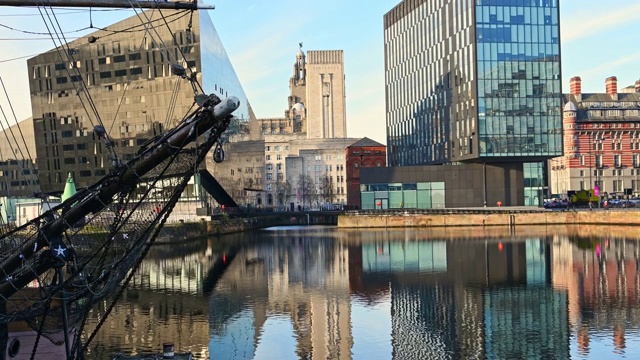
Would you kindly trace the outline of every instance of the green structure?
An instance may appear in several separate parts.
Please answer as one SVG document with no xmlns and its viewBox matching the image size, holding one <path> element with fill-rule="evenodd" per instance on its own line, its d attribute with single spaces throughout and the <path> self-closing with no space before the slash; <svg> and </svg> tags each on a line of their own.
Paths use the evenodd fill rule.
<svg viewBox="0 0 640 360">
<path fill-rule="evenodd" d="M 61 198 L 61 202 L 64 202 L 71 197 L 76 193 L 76 188 L 74 180 L 71 173 L 68 173 L 68 177 Z"/>
</svg>

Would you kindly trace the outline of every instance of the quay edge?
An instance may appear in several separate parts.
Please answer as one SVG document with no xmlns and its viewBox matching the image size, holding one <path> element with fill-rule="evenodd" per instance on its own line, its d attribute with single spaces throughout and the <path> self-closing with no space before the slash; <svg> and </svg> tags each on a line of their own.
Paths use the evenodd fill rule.
<svg viewBox="0 0 640 360">
<path fill-rule="evenodd" d="M 418 227 L 490 226 L 518 226 L 541 225 L 617 225 L 640 226 L 640 211 L 634 210 L 611 210 L 595 209 L 591 211 L 587 210 L 550 211 L 544 210 L 534 211 L 510 211 L 506 210 L 494 211 L 465 211 L 449 212 L 445 211 L 425 213 L 406 211 L 386 212 L 349 213 L 342 214 L 338 218 L 338 228 L 395 228 Z"/>
</svg>

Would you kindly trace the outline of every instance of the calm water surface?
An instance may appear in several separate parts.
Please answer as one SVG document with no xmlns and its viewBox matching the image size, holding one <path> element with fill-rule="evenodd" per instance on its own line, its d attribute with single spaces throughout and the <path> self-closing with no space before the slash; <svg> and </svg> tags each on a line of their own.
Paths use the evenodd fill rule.
<svg viewBox="0 0 640 360">
<path fill-rule="evenodd" d="M 281 227 L 229 237 L 155 246 L 136 274 L 135 279 L 91 343 L 88 359 L 107 359 L 117 353 L 137 354 L 161 351 L 163 342 L 173 342 L 177 351 L 190 351 L 202 359 L 597 359 L 637 358 L 640 350 L 640 236 L 595 236 L 589 234 L 609 234 L 609 228 L 594 228 L 588 235 L 550 228 L 509 229 L 433 230 L 419 229 L 366 231 L 344 230 L 328 227 Z M 106 303 L 94 310 L 87 326 L 90 333 L 105 315 Z"/>
</svg>

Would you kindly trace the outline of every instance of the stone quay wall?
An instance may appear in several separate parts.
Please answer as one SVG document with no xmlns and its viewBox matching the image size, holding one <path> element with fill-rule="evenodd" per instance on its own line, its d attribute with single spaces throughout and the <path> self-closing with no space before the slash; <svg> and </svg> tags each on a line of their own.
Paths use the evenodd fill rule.
<svg viewBox="0 0 640 360">
<path fill-rule="evenodd" d="M 444 227 L 467 226 L 517 226 L 540 225 L 576 225 L 580 224 L 589 225 L 640 225 L 640 211 L 634 210 L 596 210 L 590 211 L 549 211 L 515 212 L 511 213 L 507 211 L 493 212 L 489 211 L 473 213 L 460 212 L 424 213 L 401 212 L 376 214 L 371 212 L 364 214 L 348 213 L 338 216 L 338 228 L 387 228 L 410 227 Z"/>
</svg>

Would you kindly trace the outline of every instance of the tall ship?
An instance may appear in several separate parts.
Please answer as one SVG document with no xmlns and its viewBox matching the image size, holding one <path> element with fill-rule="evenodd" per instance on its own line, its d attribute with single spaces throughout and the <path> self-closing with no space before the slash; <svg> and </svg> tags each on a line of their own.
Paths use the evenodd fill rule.
<svg viewBox="0 0 640 360">
<path fill-rule="evenodd" d="M 32 86 L 35 133 L 44 132 L 44 137 L 53 138 L 51 126 L 76 125 L 75 140 L 56 139 L 37 144 L 38 161 L 33 163 L 38 177 L 34 180 L 43 203 L 36 217 L 19 222 L 6 216 L 0 216 L 0 246 L 0 352 L 7 358 L 53 358 L 82 359 L 101 324 L 91 333 L 85 333 L 85 323 L 92 308 L 100 302 L 106 303 L 107 316 L 152 245 L 162 235 L 161 231 L 207 156 L 220 163 L 224 158 L 223 141 L 236 123 L 249 117 L 250 109 L 238 81 L 219 80 L 211 73 L 221 75 L 221 69 L 207 73 L 206 65 L 215 66 L 208 57 L 192 55 L 200 35 L 190 27 L 179 36 L 170 28 L 171 16 L 182 13 L 190 17 L 189 26 L 201 6 L 197 3 L 138 1 L 55 1 L 40 10 L 54 15 L 54 7 L 132 7 L 145 31 L 141 48 L 106 51 L 98 40 L 116 31 L 122 34 L 128 23 L 120 23 L 118 30 L 102 29 L 81 39 L 97 52 L 91 61 L 83 62 L 77 43 L 62 41 L 49 54 L 29 60 L 30 69 L 35 69 Z M 162 106 L 140 105 L 138 112 L 125 109 L 126 115 L 119 114 L 120 104 L 101 108 L 94 98 L 110 99 L 104 94 L 120 84 L 132 86 L 135 99 L 154 96 L 162 83 L 171 85 L 167 103 Z M 65 184 L 67 180 L 59 175 L 70 169 L 87 172 L 75 192 L 66 192 L 59 202 L 51 202 L 48 195 Z M 88 147 L 87 163 L 59 165 L 58 146 L 72 146 L 81 157 Z M 46 97 L 69 92 L 83 107 L 70 115 Z M 119 131 L 127 122 L 114 120 L 124 118 L 134 123 L 136 115 L 155 112 L 152 118 L 145 117 L 140 125 L 149 124 L 141 136 Z M 187 106 L 176 100 L 180 93 L 180 84 L 185 84 L 191 95 Z M 0 6 L 35 6 L 39 4 L 21 1 L 1 0 Z M 167 41 L 156 29 L 163 26 L 174 42 Z M 136 61 L 158 55 L 158 63 L 150 60 L 138 67 Z M 105 67 L 123 58 L 127 66 Z M 160 121 L 159 108 L 170 113 Z M 109 78 L 121 76 L 123 81 L 110 83 Z M 50 85 L 51 79 L 63 79 L 56 86 Z M 37 64 L 51 55 L 51 63 Z M 135 86 L 143 81 L 151 86 Z M 229 62 L 225 55 L 216 59 Z M 162 81 L 149 82 L 157 77 Z"/>
</svg>

